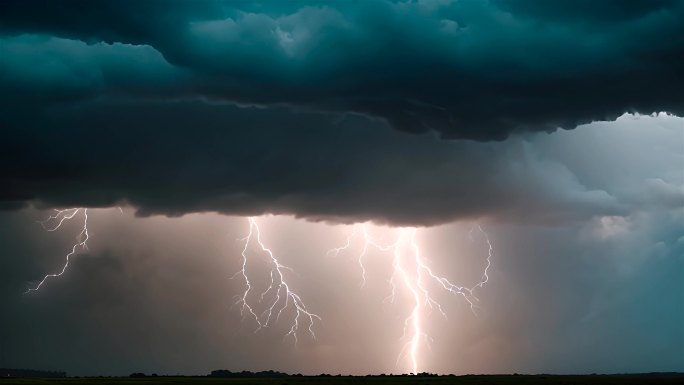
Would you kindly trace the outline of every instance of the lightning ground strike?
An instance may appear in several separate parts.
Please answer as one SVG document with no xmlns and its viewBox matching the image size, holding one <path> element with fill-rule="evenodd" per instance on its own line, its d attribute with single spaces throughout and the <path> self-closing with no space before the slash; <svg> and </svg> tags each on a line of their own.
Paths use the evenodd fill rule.
<svg viewBox="0 0 684 385">
<path fill-rule="evenodd" d="M 420 350 L 421 342 L 428 343 L 431 339 L 424 326 L 425 319 L 436 309 L 442 317 L 447 318 L 447 313 L 431 291 L 430 286 L 464 298 L 475 316 L 478 300 L 473 291 L 486 285 L 493 254 L 493 246 L 487 234 L 480 225 L 472 226 L 468 235 L 472 242 L 475 229 L 483 236 L 488 249 L 485 266 L 479 281 L 471 287 L 456 284 L 447 278 L 435 272 L 424 256 L 416 236 L 419 231 L 415 228 L 397 228 L 392 230 L 394 240 L 384 244 L 373 236 L 367 223 L 353 225 L 342 246 L 329 249 L 326 255 L 334 257 L 347 252 L 356 244 L 361 244 L 361 250 L 355 257 L 361 274 L 360 289 L 366 285 L 367 272 L 364 262 L 371 248 L 391 256 L 392 272 L 389 279 L 390 293 L 385 300 L 394 304 L 399 296 L 409 303 L 411 310 L 404 320 L 402 340 L 406 341 L 396 360 L 397 368 L 403 359 L 408 363 L 411 373 L 419 373 L 421 366 Z M 256 218 L 248 217 L 248 233 L 238 240 L 243 242 L 241 254 L 241 267 L 231 278 L 242 277 L 245 289 L 236 299 L 235 304 L 239 306 L 242 317 L 252 319 L 256 324 L 255 333 L 276 323 L 283 317 L 291 315 L 289 327 L 283 338 L 292 337 L 296 346 L 299 338 L 300 329 L 304 328 L 311 338 L 317 338 L 313 327 L 323 319 L 308 308 L 300 294 L 294 291 L 286 277 L 287 273 L 294 273 L 293 269 L 282 263 L 271 248 L 262 240 L 262 231 Z M 88 208 L 71 208 L 58 210 L 40 223 L 46 231 L 52 232 L 61 228 L 64 223 L 82 214 L 83 225 L 75 243 L 66 257 L 66 262 L 58 273 L 48 274 L 34 287 L 28 289 L 26 293 L 37 291 L 50 279 L 62 276 L 67 270 L 71 258 L 80 251 L 88 249 Z M 250 278 L 250 260 L 264 257 L 269 267 L 267 288 L 259 293 Z M 400 286 L 403 290 L 403 294 L 398 293 Z"/>
<path fill-rule="evenodd" d="M 363 262 L 371 248 L 391 255 L 392 273 L 389 280 L 390 294 L 386 299 L 393 304 L 396 300 L 399 285 L 407 292 L 406 298 L 411 304 L 411 311 L 405 319 L 402 339 L 407 340 L 400 352 L 396 361 L 396 367 L 403 360 L 407 360 L 412 373 L 418 373 L 420 369 L 420 349 L 421 341 L 430 341 L 429 334 L 424 330 L 423 321 L 435 308 L 445 319 L 447 315 L 428 287 L 429 282 L 445 291 L 461 297 L 467 302 L 471 310 L 475 315 L 478 300 L 474 293 L 476 288 L 481 288 L 489 279 L 488 272 L 491 266 L 493 247 L 488 236 L 480 225 L 474 225 L 468 235 L 472 241 L 475 228 L 484 236 L 488 249 L 486 263 L 480 281 L 471 287 L 456 284 L 438 274 L 431 268 L 423 255 L 416 237 L 418 230 L 414 228 L 400 228 L 393 230 L 395 239 L 391 242 L 384 244 L 372 236 L 368 224 L 354 224 L 343 245 L 328 250 L 327 256 L 334 257 L 346 252 L 357 242 L 361 242 L 361 250 L 355 258 L 359 267 L 361 277 L 360 288 L 364 287 L 367 280 L 367 270 Z M 309 311 L 299 295 L 293 292 L 285 280 L 284 271 L 292 271 L 275 257 L 273 251 L 267 247 L 261 239 L 261 231 L 255 218 L 248 218 L 249 228 L 247 236 L 241 239 L 244 243 L 242 254 L 242 268 L 234 276 L 242 275 L 245 285 L 245 290 L 237 299 L 236 304 L 241 305 L 241 315 L 254 319 L 257 325 L 255 332 L 272 324 L 274 313 L 276 322 L 284 310 L 290 305 L 296 312 L 290 328 L 285 336 L 293 336 L 296 342 L 301 319 L 306 320 L 309 334 L 315 339 L 313 327 L 316 320 L 322 320 L 319 316 Z M 254 240 L 261 252 L 266 254 L 270 260 L 270 285 L 259 297 L 261 302 L 270 294 L 265 310 L 258 315 L 248 297 L 254 289 L 248 273 L 248 251 Z"/>
<path fill-rule="evenodd" d="M 423 257 L 420 247 L 416 238 L 417 228 L 400 228 L 395 230 L 396 238 L 392 243 L 382 244 L 371 236 L 367 224 L 356 224 L 347 238 L 344 245 L 327 251 L 329 255 L 338 255 L 351 247 L 354 238 L 359 231 L 357 227 L 361 226 L 362 242 L 362 251 L 358 254 L 357 259 L 362 275 L 361 288 L 366 284 L 366 271 L 363 260 L 371 246 L 381 252 L 392 253 L 392 273 L 389 281 L 391 292 L 387 299 L 393 304 L 397 296 L 397 282 L 408 292 L 407 298 L 412 302 L 412 309 L 409 315 L 405 318 L 403 340 L 410 336 L 399 354 L 396 364 L 398 366 L 401 360 L 405 358 L 409 361 L 412 373 L 418 373 L 420 364 L 419 351 L 421 340 L 430 340 L 429 335 L 424 329 L 422 321 L 427 315 L 422 311 L 427 308 L 430 312 L 436 308 L 442 316 L 447 317 L 446 313 L 439 302 L 432 296 L 426 284 L 426 280 L 431 280 L 447 292 L 462 296 L 475 314 L 477 298 L 474 294 L 475 289 L 482 286 L 489 280 L 488 271 L 491 266 L 491 260 L 493 253 L 493 247 L 486 233 L 479 224 L 472 227 L 468 237 L 473 240 L 472 232 L 475 228 L 483 235 L 488 247 L 488 252 L 481 280 L 472 287 L 468 287 L 455 284 L 445 277 L 436 274 Z"/>
</svg>

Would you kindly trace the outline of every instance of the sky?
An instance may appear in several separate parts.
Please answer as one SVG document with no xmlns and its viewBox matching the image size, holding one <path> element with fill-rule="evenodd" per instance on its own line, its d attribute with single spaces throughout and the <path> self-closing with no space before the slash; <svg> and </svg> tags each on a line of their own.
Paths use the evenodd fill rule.
<svg viewBox="0 0 684 385">
<path fill-rule="evenodd" d="M 202 374 L 215 370 L 278 370 L 294 373 L 592 373 L 684 371 L 684 79 L 679 75 L 684 57 L 684 1 L 542 1 L 534 0 L 330 1 L 1 1 L 0 6 L 0 250 L 0 367 L 64 370 L 73 375 L 126 375 L 132 372 Z M 68 269 L 35 289 L 46 274 L 60 273 L 71 250 Z M 87 207 L 87 248 L 80 246 Z M 267 322 L 269 306 L 285 310 Z"/>
</svg>

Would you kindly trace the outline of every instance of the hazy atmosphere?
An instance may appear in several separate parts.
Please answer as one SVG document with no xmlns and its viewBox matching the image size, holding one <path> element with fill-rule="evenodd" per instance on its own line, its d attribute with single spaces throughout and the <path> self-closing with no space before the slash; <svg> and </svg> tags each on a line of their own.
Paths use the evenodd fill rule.
<svg viewBox="0 0 684 385">
<path fill-rule="evenodd" d="M 346 374 L 389 373 L 600 373 L 684 371 L 684 117 L 684 23 L 684 1 L 542 1 L 530 0 L 338 1 L 0 1 L 0 235 L 0 367 L 63 370 L 72 375 L 125 375 L 137 371 L 171 374 L 205 374 L 214 369 Z"/>
</svg>

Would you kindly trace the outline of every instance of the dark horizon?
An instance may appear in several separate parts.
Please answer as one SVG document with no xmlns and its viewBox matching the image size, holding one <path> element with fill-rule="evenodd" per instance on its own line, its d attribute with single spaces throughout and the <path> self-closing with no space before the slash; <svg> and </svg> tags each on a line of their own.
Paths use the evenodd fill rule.
<svg viewBox="0 0 684 385">
<path fill-rule="evenodd" d="M 361 374 L 325 373 L 313 374 L 289 373 L 265 369 L 258 371 L 216 369 L 206 374 L 183 374 L 179 373 L 173 374 L 140 371 L 126 374 L 103 376 L 99 375 L 85 376 L 71 376 L 66 372 L 57 370 L 53 371 L 24 368 L 20 369 L 0 368 L 0 377 L 37 377 L 42 378 L 61 377 L 65 378 L 98 377 L 120 378 L 133 377 L 206 377 L 239 378 L 266 378 L 289 377 L 376 377 L 404 377 L 408 376 L 425 377 L 464 377 L 483 376 L 487 377 L 510 376 L 548 376 L 557 377 L 580 376 L 612 376 L 616 377 L 625 376 L 679 376 L 684 377 L 684 372 L 660 372 L 606 373 L 505 373 L 481 374 L 476 373 L 456 374 L 452 373 L 440 374 L 426 372 L 416 373 L 389 373 Z"/>
</svg>

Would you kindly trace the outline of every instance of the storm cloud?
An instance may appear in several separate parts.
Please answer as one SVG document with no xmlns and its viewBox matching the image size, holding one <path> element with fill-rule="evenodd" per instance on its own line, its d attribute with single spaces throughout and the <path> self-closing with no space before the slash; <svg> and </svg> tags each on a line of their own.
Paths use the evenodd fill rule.
<svg viewBox="0 0 684 385">
<path fill-rule="evenodd" d="M 412 132 L 434 130 L 449 138 L 463 138 L 487 141 L 505 139 L 512 131 L 569 129 L 594 120 L 611 120 L 625 112 L 658 112 L 684 113 L 680 90 L 683 85 L 678 77 L 684 52 L 684 28 L 679 21 L 684 15 L 684 1 L 602 2 L 599 6 L 585 2 L 557 2 L 540 6 L 538 1 L 301 2 L 136 2 L 28 1 L 2 3 L 0 22 L 6 35 L 40 34 L 87 42 L 92 49 L 100 43 L 147 46 L 164 57 L 165 63 L 152 64 L 163 69 L 165 64 L 187 71 L 190 78 L 168 77 L 179 97 L 204 97 L 245 104 L 278 105 L 325 112 L 356 113 L 386 120 L 395 128 Z M 135 84 L 121 84 L 121 79 L 103 77 L 104 84 L 91 84 L 91 91 L 100 94 L 123 88 L 137 94 Z M 91 50 L 85 48 L 53 52 L 52 61 L 68 61 Z M 117 66 L 111 59 L 90 63 L 95 71 L 105 66 Z M 64 87 L 75 87 L 83 83 L 71 78 Z M 122 54 L 119 65 L 135 59 Z"/>
<path fill-rule="evenodd" d="M 524 211 L 531 220 L 556 221 L 592 214 L 620 214 L 626 208 L 608 187 L 585 183 L 564 166 L 537 166 L 528 133 L 574 127 L 595 120 L 612 120 L 626 112 L 683 114 L 681 68 L 684 48 L 684 1 L 624 2 L 607 1 L 596 7 L 584 2 L 542 4 L 534 1 L 302 2 L 93 2 L 5 1 L 0 4 L 0 99 L 6 110 L 1 118 L 1 207 L 44 206 L 105 206 L 125 202 L 139 208 L 139 214 L 175 215 L 203 211 L 250 215 L 268 212 L 345 222 L 369 219 L 397 224 L 437 224 L 464 217 L 511 216 Z M 662 179 L 667 187 L 679 191 L 679 180 Z"/>
<path fill-rule="evenodd" d="M 412 306 L 400 292 L 395 304 L 388 303 L 393 264 L 388 253 L 364 248 L 358 236 L 349 249 L 330 259 L 329 248 L 343 245 L 352 227 L 324 225 L 370 221 L 391 227 L 367 225 L 381 241 L 389 241 L 407 226 L 417 227 L 417 239 L 430 267 L 468 288 L 477 283 L 488 260 L 488 283 L 476 289 L 479 309 L 474 317 L 467 303 L 447 292 L 436 294 L 450 317 L 424 317 L 435 342 L 423 354 L 424 370 L 442 373 L 599 373 L 683 370 L 684 342 L 684 96 L 684 0 L 572 0 L 274 1 L 78 1 L 0 0 L 0 298 L 0 367 L 31 367 L 94 375 L 144 372 L 202 374 L 214 369 L 363 374 L 408 370 L 397 365 L 405 322 Z M 302 337 L 296 350 L 285 336 L 292 312 L 261 331 L 233 305 L 246 282 L 230 278 L 243 266 L 242 253 L 250 253 L 250 279 L 255 299 L 273 283 L 263 249 L 243 245 L 247 222 L 242 216 L 257 216 L 264 241 L 288 268 L 288 283 L 325 322 L 316 326 L 317 341 Z M 78 249 L 64 275 L 23 297 L 46 274 L 59 272 L 85 220 L 89 227 L 88 249 Z M 57 231 L 45 231 L 37 222 L 63 207 L 89 207 Z M 368 269 L 367 285 L 359 292 L 361 253 Z"/>
</svg>

